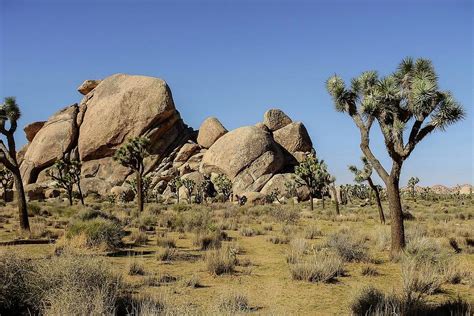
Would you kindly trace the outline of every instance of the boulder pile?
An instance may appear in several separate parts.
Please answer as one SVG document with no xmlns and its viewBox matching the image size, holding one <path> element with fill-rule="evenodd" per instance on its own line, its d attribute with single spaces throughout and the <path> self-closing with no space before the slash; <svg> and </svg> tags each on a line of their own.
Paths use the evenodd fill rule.
<svg viewBox="0 0 474 316">
<path fill-rule="evenodd" d="M 171 91 L 165 81 L 152 77 L 117 74 L 101 80 L 86 80 L 77 90 L 84 95 L 80 103 L 71 105 L 57 112 L 45 122 L 34 122 L 24 128 L 29 143 L 19 151 L 20 168 L 27 192 L 32 191 L 30 198 L 46 195 L 38 190 L 52 188 L 51 180 L 46 175 L 49 168 L 66 153 L 82 161 L 82 187 L 86 194 L 94 193 L 104 196 L 125 190 L 125 180 L 131 176 L 131 172 L 114 161 L 112 157 L 116 150 L 130 138 L 143 135 L 150 139 L 150 156 L 146 160 L 146 173 L 152 180 L 151 187 L 165 196 L 170 193 L 168 182 L 176 176 L 193 179 L 198 184 L 203 181 L 205 175 L 225 174 L 232 182 L 234 194 L 243 195 L 257 192 L 268 194 L 274 190 L 285 191 L 285 182 L 291 178 L 296 164 L 304 158 L 306 153 L 314 148 L 303 122 L 294 122 L 282 110 L 270 109 L 263 115 L 263 122 L 229 131 L 214 117 L 206 118 L 197 132 L 186 125 L 181 118 L 174 104 Z M 302 199 L 309 197 L 303 188 L 298 193 Z"/>
</svg>

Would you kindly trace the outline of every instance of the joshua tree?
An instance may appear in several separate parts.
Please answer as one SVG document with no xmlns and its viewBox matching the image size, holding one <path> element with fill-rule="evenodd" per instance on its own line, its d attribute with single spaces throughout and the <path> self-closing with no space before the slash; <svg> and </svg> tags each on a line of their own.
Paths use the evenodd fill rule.
<svg viewBox="0 0 474 316">
<path fill-rule="evenodd" d="M 73 188 L 75 184 L 77 184 L 79 197 L 82 205 L 84 205 L 84 202 L 82 192 L 80 185 L 81 169 L 81 163 L 76 160 L 70 160 L 68 156 L 66 155 L 54 164 L 52 169 L 48 170 L 48 175 L 56 182 L 57 186 L 65 190 L 68 196 L 69 204 L 72 205 L 73 203 Z"/>
<path fill-rule="evenodd" d="M 196 184 L 194 180 L 187 178 L 183 179 L 182 180 L 182 184 L 185 188 L 187 193 L 188 201 L 189 204 L 192 204 L 192 194 L 194 190 Z"/>
<path fill-rule="evenodd" d="M 21 115 L 19 107 L 14 97 L 5 97 L 4 104 L 0 105 L 0 135 L 2 135 L 6 138 L 7 144 L 6 146 L 1 138 L 0 141 L 0 161 L 7 169 L 11 171 L 17 193 L 20 227 L 23 230 L 28 231 L 30 230 L 28 218 L 27 206 L 24 189 L 17 159 L 16 145 L 15 143 L 14 134 L 17 128 L 17 122 Z M 9 124 L 7 125 L 7 120 Z"/>
<path fill-rule="evenodd" d="M 3 192 L 4 201 L 7 202 L 7 192 L 12 188 L 13 184 L 13 176 L 10 170 L 9 171 L 6 167 L 2 166 L 0 169 L 0 187 L 2 188 Z"/>
<path fill-rule="evenodd" d="M 148 156 L 147 148 L 150 142 L 148 138 L 142 137 L 137 137 L 130 140 L 119 148 L 115 153 L 113 158 L 117 161 L 122 165 L 131 169 L 135 172 L 136 177 L 137 197 L 137 201 L 138 211 L 140 214 L 143 210 L 144 203 L 143 194 L 143 175 L 145 170 L 144 165 L 144 158 Z"/>
<path fill-rule="evenodd" d="M 412 177 L 408 180 L 408 184 L 407 185 L 410 190 L 411 195 L 413 200 L 416 202 L 416 195 L 415 188 L 416 186 L 419 182 L 419 178 L 417 177 Z"/>
<path fill-rule="evenodd" d="M 295 179 L 295 180 L 299 186 L 306 186 L 310 193 L 310 200 L 311 210 L 314 210 L 313 198 L 317 196 L 322 196 L 324 188 L 328 185 L 330 177 L 329 173 L 327 171 L 327 167 L 324 161 L 318 161 L 314 153 L 314 152 L 306 156 L 306 157 L 295 169 L 295 174 L 299 177 Z"/>
<path fill-rule="evenodd" d="M 223 202 L 228 201 L 232 193 L 232 182 L 228 179 L 226 175 L 222 174 L 219 174 L 214 180 L 213 182 L 216 189 L 218 193 L 222 194 L 223 198 Z"/>
<path fill-rule="evenodd" d="M 143 201 L 145 202 L 149 202 L 153 195 L 154 195 L 151 189 L 152 182 L 152 178 L 149 176 L 143 176 L 142 179 L 142 183 Z M 126 182 L 130 187 L 134 195 L 134 196 L 138 196 L 137 182 L 136 179 L 126 180 Z"/>
<path fill-rule="evenodd" d="M 334 197 L 335 206 L 336 214 L 339 215 L 340 215 L 340 211 L 338 198 L 337 191 L 335 185 L 336 178 L 333 176 L 332 175 L 329 179 L 329 183 L 328 186 L 332 193 Z"/>
<path fill-rule="evenodd" d="M 298 200 L 298 193 L 297 188 L 298 190 L 298 185 L 294 179 L 290 180 L 289 180 L 284 183 L 285 189 L 285 194 L 286 198 L 291 198 L 296 197 Z"/>
<path fill-rule="evenodd" d="M 177 204 L 179 204 L 180 197 L 179 192 L 180 187 L 183 185 L 182 182 L 181 178 L 179 176 L 175 176 L 168 184 L 169 188 L 170 186 L 170 191 L 175 194 L 176 194 L 177 200 Z"/>
<path fill-rule="evenodd" d="M 361 183 L 367 181 L 375 196 L 378 209 L 380 220 L 382 224 L 385 224 L 385 218 L 381 202 L 380 197 L 379 191 L 377 187 L 374 183 L 371 177 L 373 171 L 373 167 L 365 156 L 362 156 L 361 158 L 363 165 L 363 169 L 359 169 L 353 165 L 349 166 L 349 170 L 355 175 L 355 179 L 354 179 L 357 183 Z"/>
<path fill-rule="evenodd" d="M 328 79 L 326 83 L 328 92 L 333 98 L 336 111 L 348 113 L 360 131 L 360 148 L 386 185 L 391 217 L 391 254 L 395 257 L 405 246 L 405 235 L 399 185 L 400 176 L 403 164 L 413 151 L 418 143 L 433 131 L 439 130 L 443 131 L 448 126 L 455 123 L 464 117 L 464 111 L 461 105 L 457 103 L 450 92 L 439 90 L 437 76 L 431 61 L 424 59 L 417 59 L 405 58 L 395 72 L 385 77 L 381 77 L 374 71 L 363 72 L 359 77 L 352 79 L 350 87 L 346 87 L 343 79 L 336 75 Z M 392 162 L 391 170 L 387 171 L 373 153 L 370 147 L 369 134 L 375 120 L 378 123 L 385 141 L 385 145 Z M 406 143 L 404 131 L 411 124 Z"/>
</svg>

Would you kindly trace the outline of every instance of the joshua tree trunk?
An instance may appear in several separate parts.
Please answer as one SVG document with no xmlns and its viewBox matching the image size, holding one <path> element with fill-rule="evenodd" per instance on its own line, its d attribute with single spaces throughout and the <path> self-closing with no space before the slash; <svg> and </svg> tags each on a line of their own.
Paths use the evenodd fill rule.
<svg viewBox="0 0 474 316">
<path fill-rule="evenodd" d="M 142 178 L 142 174 L 138 171 L 136 171 L 137 192 L 137 202 L 138 212 L 139 214 L 143 212 L 144 203 L 143 201 L 143 197 Z"/>
<path fill-rule="evenodd" d="M 385 224 L 385 217 L 384 215 L 379 192 L 377 188 L 374 184 L 370 176 L 367 180 L 370 187 L 373 191 L 375 195 L 377 205 L 379 214 L 380 220 L 382 224 Z"/>
<path fill-rule="evenodd" d="M 313 195 L 310 191 L 310 203 L 311 211 L 312 211 L 314 210 L 314 206 Z"/>
<path fill-rule="evenodd" d="M 321 194 L 322 200 L 322 209 L 325 209 L 325 203 L 324 194 Z"/>
<path fill-rule="evenodd" d="M 72 206 L 73 204 L 72 196 L 73 194 L 72 189 L 68 189 L 68 192 L 67 190 L 69 205 Z"/>
<path fill-rule="evenodd" d="M 404 228 L 402 207 L 401 203 L 399 185 L 399 171 L 391 169 L 393 170 L 386 184 L 387 188 L 387 195 L 389 203 L 389 207 L 391 215 L 391 254 L 392 258 L 397 256 L 400 252 L 405 246 L 405 237 Z"/>
<path fill-rule="evenodd" d="M 339 203 L 338 201 L 336 188 L 333 186 L 331 186 L 331 190 L 332 190 L 334 196 L 335 204 L 336 214 L 339 215 L 340 215 Z"/>
<path fill-rule="evenodd" d="M 30 231 L 29 221 L 28 216 L 27 210 L 27 206 L 24 189 L 22 181 L 20 172 L 18 168 L 13 168 L 15 169 L 11 171 L 13 175 L 15 186 L 17 193 L 18 197 L 17 198 L 19 214 L 20 224 L 20 228 L 25 231 Z"/>
<path fill-rule="evenodd" d="M 80 184 L 80 179 L 79 181 L 78 179 L 77 184 L 79 195 L 80 200 L 82 205 L 84 205 L 84 199 L 82 191 Z"/>
</svg>

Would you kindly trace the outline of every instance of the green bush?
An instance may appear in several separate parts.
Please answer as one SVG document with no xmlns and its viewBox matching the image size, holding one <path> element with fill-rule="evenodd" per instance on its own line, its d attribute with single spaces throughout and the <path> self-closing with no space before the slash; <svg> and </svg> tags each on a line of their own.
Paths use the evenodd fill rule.
<svg viewBox="0 0 474 316">
<path fill-rule="evenodd" d="M 114 221 L 98 217 L 91 220 L 78 220 L 73 222 L 67 229 L 65 238 L 70 239 L 76 236 L 83 235 L 86 237 L 87 246 L 92 247 L 96 247 L 104 245 L 109 249 L 114 249 L 120 247 L 122 244 L 122 238 L 124 235 L 124 231 L 120 224 Z"/>
</svg>

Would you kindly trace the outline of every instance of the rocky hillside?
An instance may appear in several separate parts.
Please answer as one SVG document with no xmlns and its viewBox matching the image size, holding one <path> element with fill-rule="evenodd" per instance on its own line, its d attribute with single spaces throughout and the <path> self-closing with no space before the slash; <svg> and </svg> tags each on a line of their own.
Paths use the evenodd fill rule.
<svg viewBox="0 0 474 316">
<path fill-rule="evenodd" d="M 166 193 L 168 181 L 176 175 L 193 179 L 197 184 L 202 181 L 205 174 L 225 173 L 232 181 L 234 193 L 255 192 L 268 193 L 277 187 L 284 192 L 284 183 L 290 177 L 295 165 L 314 147 L 303 123 L 293 121 L 282 111 L 275 109 L 268 110 L 263 117 L 263 122 L 229 131 L 214 117 L 207 118 L 196 132 L 186 125 L 175 107 L 170 89 L 164 80 L 151 77 L 117 74 L 101 80 L 87 80 L 77 90 L 84 95 L 80 103 L 71 105 L 55 113 L 45 122 L 34 122 L 24 128 L 29 143 L 19 151 L 20 169 L 28 192 L 35 192 L 40 196 L 51 191 L 52 184 L 45 171 L 66 153 L 82 161 L 82 187 L 86 194 L 95 193 L 102 195 L 118 192 L 131 172 L 112 160 L 113 152 L 131 137 L 146 136 L 151 140 L 150 156 L 146 162 L 147 173 L 153 178 L 152 184 L 161 193 Z M 304 199 L 308 195 L 301 189 L 300 195 Z"/>
</svg>

